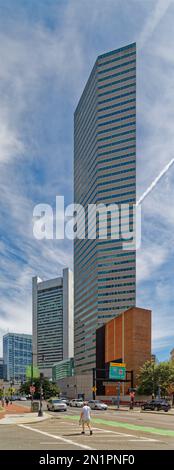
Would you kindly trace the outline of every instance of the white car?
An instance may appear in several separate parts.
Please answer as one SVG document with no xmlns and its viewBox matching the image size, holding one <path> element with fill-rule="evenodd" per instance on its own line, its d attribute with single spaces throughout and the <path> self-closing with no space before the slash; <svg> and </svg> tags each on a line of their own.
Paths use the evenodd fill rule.
<svg viewBox="0 0 174 470">
<path fill-rule="evenodd" d="M 91 400 L 89 401 L 88 402 L 88 407 L 89 405 L 91 409 L 102 410 L 107 410 L 108 406 L 107 408 L 107 405 L 99 400 Z"/>
<path fill-rule="evenodd" d="M 65 402 L 64 402 L 60 399 L 52 398 L 54 399 L 49 399 L 47 403 L 47 407 L 48 411 L 67 411 L 67 406 Z"/>
<path fill-rule="evenodd" d="M 81 399 L 72 399 L 69 404 L 71 407 L 83 407 L 84 403 L 85 402 Z"/>
<path fill-rule="evenodd" d="M 18 399 L 21 401 L 27 401 L 27 398 L 24 396 L 22 396 Z"/>
</svg>

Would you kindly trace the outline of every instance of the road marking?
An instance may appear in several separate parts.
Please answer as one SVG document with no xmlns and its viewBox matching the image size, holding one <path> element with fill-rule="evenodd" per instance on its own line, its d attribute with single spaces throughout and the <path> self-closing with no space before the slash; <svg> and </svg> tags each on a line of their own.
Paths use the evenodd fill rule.
<svg viewBox="0 0 174 470">
<path fill-rule="evenodd" d="M 157 428 L 144 426 L 140 425 L 132 424 L 129 423 L 106 420 L 99 418 L 94 418 L 93 417 L 92 422 L 98 424 L 102 424 L 106 426 L 118 427 L 132 430 L 133 431 L 139 431 L 152 434 L 157 434 L 163 436 L 174 437 L 174 430 L 161 429 Z M 78 416 L 74 415 L 73 417 L 68 415 L 65 415 L 67 416 L 63 418 L 70 419 L 75 419 L 75 420 L 79 419 Z"/>
<path fill-rule="evenodd" d="M 25 425 L 21 424 L 17 426 L 24 428 L 33 432 L 39 433 L 49 437 L 53 438 L 57 440 L 61 440 L 62 442 L 66 442 L 68 444 L 83 448 L 81 449 L 85 449 L 92 450 L 92 447 L 87 446 L 82 444 L 80 444 L 69 439 L 66 439 L 62 437 L 52 434 L 47 433 L 47 432 L 36 429 Z"/>
<path fill-rule="evenodd" d="M 139 437 L 138 439 L 128 439 L 129 442 L 137 442 L 137 440 L 140 442 L 161 442 L 156 439 L 143 439 L 143 437 Z"/>
<path fill-rule="evenodd" d="M 92 427 L 93 431 L 95 431 L 94 435 L 98 434 L 97 438 L 99 435 L 103 437 L 108 437 L 108 434 L 113 434 L 117 437 L 122 438 L 129 437 L 134 438 L 132 439 L 136 441 L 140 440 L 148 442 L 160 442 L 159 440 L 155 439 L 154 439 L 138 436 L 137 437 L 134 435 L 121 432 L 114 431 L 112 430 L 108 430 L 101 428 L 96 427 Z M 74 426 L 76 426 L 76 424 L 74 423 L 68 423 Z M 67 424 L 67 421 L 64 421 L 60 423 Z M 131 440 L 129 439 L 128 439 L 129 441 Z"/>
</svg>

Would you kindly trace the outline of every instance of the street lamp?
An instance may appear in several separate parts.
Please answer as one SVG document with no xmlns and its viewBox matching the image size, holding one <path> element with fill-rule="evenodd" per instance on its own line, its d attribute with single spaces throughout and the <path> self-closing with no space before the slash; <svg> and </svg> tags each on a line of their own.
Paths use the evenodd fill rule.
<svg viewBox="0 0 174 470">
<path fill-rule="evenodd" d="M 10 400 L 12 405 L 12 397 L 13 391 L 12 387 L 13 385 L 13 381 L 11 380 L 10 384 L 11 388 L 10 386 L 10 391 L 11 399 Z"/>
<path fill-rule="evenodd" d="M 42 373 L 40 373 L 40 397 L 39 406 L 38 417 L 42 417 L 43 415 L 42 403 L 43 389 L 42 384 L 43 386 L 43 380 L 44 374 Z"/>
</svg>

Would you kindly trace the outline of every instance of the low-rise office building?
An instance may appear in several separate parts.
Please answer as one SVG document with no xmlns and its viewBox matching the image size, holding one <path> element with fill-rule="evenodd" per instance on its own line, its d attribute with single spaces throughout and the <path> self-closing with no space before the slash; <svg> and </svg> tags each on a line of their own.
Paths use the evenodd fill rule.
<svg viewBox="0 0 174 470">
<path fill-rule="evenodd" d="M 53 365 L 52 372 L 52 378 L 53 382 L 57 382 L 57 381 L 62 379 L 66 377 L 72 377 L 74 374 L 74 358 L 70 358 L 59 362 Z"/>
</svg>

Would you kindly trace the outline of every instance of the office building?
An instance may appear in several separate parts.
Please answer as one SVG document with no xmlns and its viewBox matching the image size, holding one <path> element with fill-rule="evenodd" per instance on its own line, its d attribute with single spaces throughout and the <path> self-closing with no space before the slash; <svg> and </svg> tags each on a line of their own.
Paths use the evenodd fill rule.
<svg viewBox="0 0 174 470">
<path fill-rule="evenodd" d="M 151 360 L 151 311 L 149 310 L 136 307 L 127 310 L 114 318 L 101 327 L 96 330 L 96 366 L 97 388 L 97 395 L 115 395 L 116 383 L 109 382 L 109 369 L 110 363 L 124 363 L 127 371 L 126 380 L 124 390 L 125 394 L 127 393 L 130 386 L 136 387 L 137 381 L 137 376 L 141 367 L 143 366 L 146 361 Z"/>
<path fill-rule="evenodd" d="M 134 43 L 125 47 L 100 55 L 97 59 L 76 109 L 74 119 L 74 201 L 84 207 L 86 216 L 85 233 L 85 239 L 76 238 L 74 244 L 74 279 L 75 291 L 74 295 L 75 307 L 75 373 L 88 373 L 95 366 L 96 354 L 96 328 L 126 309 L 136 305 L 136 256 L 135 249 L 123 248 L 123 242 L 128 236 L 129 229 L 132 230 L 133 224 L 133 206 L 136 202 L 136 44 Z M 103 237 L 99 236 L 99 218 L 97 217 L 95 237 L 95 226 L 91 225 L 87 216 L 89 204 L 104 204 L 108 206 L 116 203 L 122 211 L 121 228 L 119 223 L 120 237 L 113 237 L 113 220 L 108 207 L 107 222 L 107 238 L 103 229 Z M 104 227 L 104 220 L 101 208 L 100 219 Z M 129 209 L 125 208 L 123 204 L 129 205 Z M 115 222 L 117 225 L 117 219 L 115 215 Z"/>
<path fill-rule="evenodd" d="M 27 366 L 31 366 L 32 360 L 32 336 L 28 334 L 7 333 L 7 334 L 3 336 L 3 350 L 4 372 L 4 379 L 9 381 L 18 382 L 22 382 L 26 380 L 26 372 Z"/>
<path fill-rule="evenodd" d="M 3 358 L 0 358 L 0 379 L 3 379 L 4 377 L 4 367 Z"/>
<path fill-rule="evenodd" d="M 41 371 L 43 371 L 46 376 L 52 377 L 52 368 L 54 363 L 73 357 L 74 353 L 73 336 L 74 338 L 73 309 L 73 273 L 67 268 L 63 270 L 63 276 L 44 281 L 36 277 L 33 278 L 32 283 L 32 298 L 33 320 L 33 363 L 38 366 Z"/>
<path fill-rule="evenodd" d="M 59 362 L 53 365 L 52 372 L 52 378 L 53 382 L 55 382 L 62 379 L 66 377 L 72 377 L 74 374 L 74 358 L 70 358 Z"/>
</svg>

